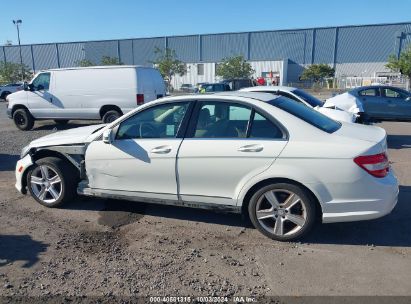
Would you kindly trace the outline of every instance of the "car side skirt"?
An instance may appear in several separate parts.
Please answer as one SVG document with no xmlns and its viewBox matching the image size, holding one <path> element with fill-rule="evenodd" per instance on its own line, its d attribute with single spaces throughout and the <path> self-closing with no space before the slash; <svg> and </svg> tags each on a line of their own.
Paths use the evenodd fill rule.
<svg viewBox="0 0 411 304">
<path fill-rule="evenodd" d="M 177 199 L 155 198 L 144 196 L 142 197 L 143 193 L 128 191 L 109 190 L 101 189 L 95 189 L 84 187 L 80 184 L 76 192 L 80 195 L 95 197 L 114 199 L 134 201 L 146 203 L 150 203 L 164 205 L 170 205 L 184 207 L 217 211 L 222 212 L 237 213 L 241 213 L 241 207 L 229 205 L 216 204 L 199 202 L 187 201 L 179 200 Z M 161 197 L 161 194 L 157 195 Z"/>
</svg>

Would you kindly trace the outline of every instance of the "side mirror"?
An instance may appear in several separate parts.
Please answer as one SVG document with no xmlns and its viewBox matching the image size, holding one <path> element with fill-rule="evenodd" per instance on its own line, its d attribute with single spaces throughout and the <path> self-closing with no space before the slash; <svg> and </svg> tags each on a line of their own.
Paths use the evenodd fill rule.
<svg viewBox="0 0 411 304">
<path fill-rule="evenodd" d="M 30 90 L 29 85 L 27 82 L 24 82 L 23 85 L 23 90 L 25 91 L 29 91 Z"/>
<path fill-rule="evenodd" d="M 102 137 L 104 143 L 108 144 L 112 144 L 113 140 L 112 136 L 113 132 L 112 134 L 112 129 L 108 129 L 104 131 Z"/>
</svg>

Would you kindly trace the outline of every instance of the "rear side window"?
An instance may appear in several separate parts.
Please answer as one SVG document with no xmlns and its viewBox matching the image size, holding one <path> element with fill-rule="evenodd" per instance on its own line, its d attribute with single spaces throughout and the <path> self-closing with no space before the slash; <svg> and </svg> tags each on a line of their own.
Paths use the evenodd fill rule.
<svg viewBox="0 0 411 304">
<path fill-rule="evenodd" d="M 313 109 L 302 104 L 294 101 L 290 99 L 284 97 L 280 97 L 269 102 L 270 104 L 275 106 L 303 120 L 313 126 L 323 131 L 328 133 L 332 133 L 336 131 L 341 127 L 341 123 L 337 122 Z"/>
<path fill-rule="evenodd" d="M 260 114 L 256 112 L 255 111 L 254 116 L 254 117 L 251 124 L 251 128 L 249 132 L 249 136 L 250 138 L 275 139 L 283 138 L 283 134 L 280 128 L 277 126 L 272 122 Z"/>
<path fill-rule="evenodd" d="M 382 88 L 382 95 L 389 98 L 395 98 L 404 99 L 408 97 L 407 95 L 399 90 L 394 89 L 390 88 Z"/>
</svg>

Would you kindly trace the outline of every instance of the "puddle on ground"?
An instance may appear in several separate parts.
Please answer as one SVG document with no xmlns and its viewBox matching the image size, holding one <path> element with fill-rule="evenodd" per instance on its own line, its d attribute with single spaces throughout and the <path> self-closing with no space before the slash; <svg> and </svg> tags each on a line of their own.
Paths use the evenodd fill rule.
<svg viewBox="0 0 411 304">
<path fill-rule="evenodd" d="M 145 214 L 145 210 L 146 206 L 142 203 L 126 201 L 114 200 L 106 200 L 104 209 L 98 212 L 100 216 L 97 222 L 101 225 L 107 226 L 113 228 L 117 228 L 137 221 L 141 219 Z"/>
</svg>

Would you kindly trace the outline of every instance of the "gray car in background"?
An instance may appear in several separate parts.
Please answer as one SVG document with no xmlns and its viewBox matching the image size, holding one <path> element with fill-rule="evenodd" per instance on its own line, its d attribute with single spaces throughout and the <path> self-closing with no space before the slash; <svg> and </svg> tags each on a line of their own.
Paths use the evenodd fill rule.
<svg viewBox="0 0 411 304">
<path fill-rule="evenodd" d="M 373 85 L 371 86 L 365 86 L 356 88 L 350 91 L 327 100 L 326 104 L 329 103 L 339 106 L 343 104 L 350 104 L 354 101 L 361 104 L 363 108 L 363 118 L 365 122 L 371 122 L 388 120 L 397 121 L 411 121 L 411 93 L 402 89 L 394 87 L 381 85 Z"/>
</svg>

